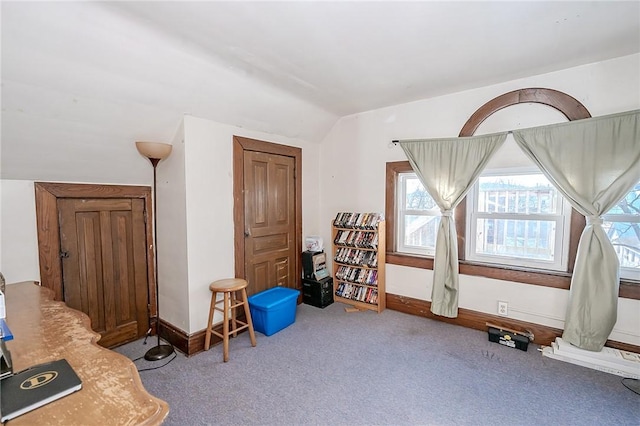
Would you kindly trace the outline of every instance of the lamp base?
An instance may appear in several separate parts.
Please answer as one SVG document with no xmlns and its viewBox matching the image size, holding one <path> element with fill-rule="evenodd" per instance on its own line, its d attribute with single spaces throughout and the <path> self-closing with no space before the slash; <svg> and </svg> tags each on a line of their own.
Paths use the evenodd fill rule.
<svg viewBox="0 0 640 426">
<path fill-rule="evenodd" d="M 174 353 L 174 348 L 170 345 L 157 345 L 146 352 L 144 356 L 145 360 L 150 361 L 156 361 L 161 360 L 165 358 Z"/>
</svg>

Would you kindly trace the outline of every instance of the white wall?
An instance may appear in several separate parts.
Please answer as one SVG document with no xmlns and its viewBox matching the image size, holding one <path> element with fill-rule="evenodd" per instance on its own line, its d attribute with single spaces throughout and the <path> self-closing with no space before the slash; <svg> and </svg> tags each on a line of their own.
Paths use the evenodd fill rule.
<svg viewBox="0 0 640 426">
<path fill-rule="evenodd" d="M 559 90 L 574 97 L 584 104 L 593 116 L 597 116 L 640 108 L 640 54 L 477 89 L 377 110 L 342 118 L 323 141 L 321 152 L 321 206 L 322 234 L 327 242 L 330 237 L 329 221 L 340 211 L 373 211 L 384 212 L 385 182 L 385 162 L 407 160 L 400 148 L 389 144 L 395 139 L 446 137 L 456 136 L 466 121 L 475 110 L 494 97 L 513 90 L 532 87 L 543 87 Z M 569 291 L 544 287 L 462 275 L 460 279 L 460 307 L 495 315 L 498 299 L 509 302 L 509 317 L 562 329 Z M 478 129 L 477 134 L 541 125 L 566 120 L 553 109 L 540 105 L 527 104 L 505 109 L 495 114 Z M 387 292 L 430 301 L 432 271 L 387 264 Z M 610 339 L 640 345 L 640 301 L 624 299 L 619 301 L 619 318 Z M 515 160 L 518 164 L 525 164 L 529 161 L 512 145 L 506 144 L 489 166 L 498 167 Z"/>
<path fill-rule="evenodd" d="M 0 185 L 0 271 L 5 277 L 7 283 L 14 283 L 24 281 L 40 281 L 37 241 L 37 233 L 35 207 L 35 191 L 33 181 L 17 180 L 1 180 Z"/>
<path fill-rule="evenodd" d="M 172 142 L 173 147 L 170 156 L 157 165 L 157 212 L 158 240 L 157 244 L 158 278 L 160 313 L 161 318 L 182 330 L 188 330 L 189 296 L 187 285 L 188 279 L 188 260 L 187 242 L 186 183 L 184 129 L 183 122 L 177 132 Z"/>
<path fill-rule="evenodd" d="M 212 280 L 235 277 L 234 256 L 233 177 L 233 139 L 234 135 L 302 148 L 302 184 L 303 236 L 317 234 L 321 228 L 319 221 L 319 145 L 299 140 L 245 129 L 190 116 L 184 118 L 185 134 L 186 195 L 189 311 L 187 332 L 191 333 L 204 329 L 207 321 L 211 293 L 208 288 Z M 186 320 L 181 316 L 180 321 Z"/>
</svg>

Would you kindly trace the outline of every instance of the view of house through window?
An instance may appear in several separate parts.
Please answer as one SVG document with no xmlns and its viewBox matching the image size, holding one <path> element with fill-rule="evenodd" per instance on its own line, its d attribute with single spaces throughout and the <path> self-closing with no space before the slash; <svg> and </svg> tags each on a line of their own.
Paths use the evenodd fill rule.
<svg viewBox="0 0 640 426">
<path fill-rule="evenodd" d="M 557 270 L 566 270 L 568 239 L 568 232 L 571 210 L 555 188 L 542 173 L 514 173 L 494 175 L 488 174 L 480 177 L 467 197 L 468 205 L 467 235 L 475 238 L 468 238 L 467 259 L 491 263 L 501 263 Z"/>
</svg>

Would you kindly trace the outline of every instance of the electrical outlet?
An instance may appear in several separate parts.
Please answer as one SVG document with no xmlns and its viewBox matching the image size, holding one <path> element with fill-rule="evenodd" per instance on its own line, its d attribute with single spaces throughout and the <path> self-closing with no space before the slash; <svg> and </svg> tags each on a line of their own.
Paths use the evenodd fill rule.
<svg viewBox="0 0 640 426">
<path fill-rule="evenodd" d="M 508 302 L 502 301 L 498 301 L 498 315 L 503 316 L 508 316 Z"/>
</svg>

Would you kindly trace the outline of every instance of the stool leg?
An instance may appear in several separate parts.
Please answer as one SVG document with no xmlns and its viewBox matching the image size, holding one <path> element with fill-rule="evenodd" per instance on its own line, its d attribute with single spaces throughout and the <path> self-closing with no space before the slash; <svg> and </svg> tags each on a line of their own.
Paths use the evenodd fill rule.
<svg viewBox="0 0 640 426">
<path fill-rule="evenodd" d="M 237 333 L 236 331 L 237 327 L 236 314 L 236 308 L 231 308 L 232 325 L 233 337 L 237 337 Z M 238 303 L 237 296 L 236 292 L 232 292 L 232 298 L 231 305 L 233 306 L 237 304 Z"/>
<path fill-rule="evenodd" d="M 206 333 L 205 344 L 204 349 L 209 350 L 210 345 L 212 328 L 212 324 L 214 313 L 216 301 L 216 297 L 217 293 L 212 291 L 211 301 L 207 326 Z"/>
<path fill-rule="evenodd" d="M 246 319 L 248 325 L 248 329 L 250 336 L 252 346 L 255 347 L 256 345 L 256 340 L 252 322 L 248 301 L 247 293 L 246 292 L 246 287 L 241 290 L 242 295 L 243 303 Z"/>
<path fill-rule="evenodd" d="M 224 292 L 224 302 L 223 307 L 224 305 L 223 326 L 223 358 L 224 362 L 227 362 L 229 358 L 229 322 L 230 296 L 229 292 Z"/>
</svg>

